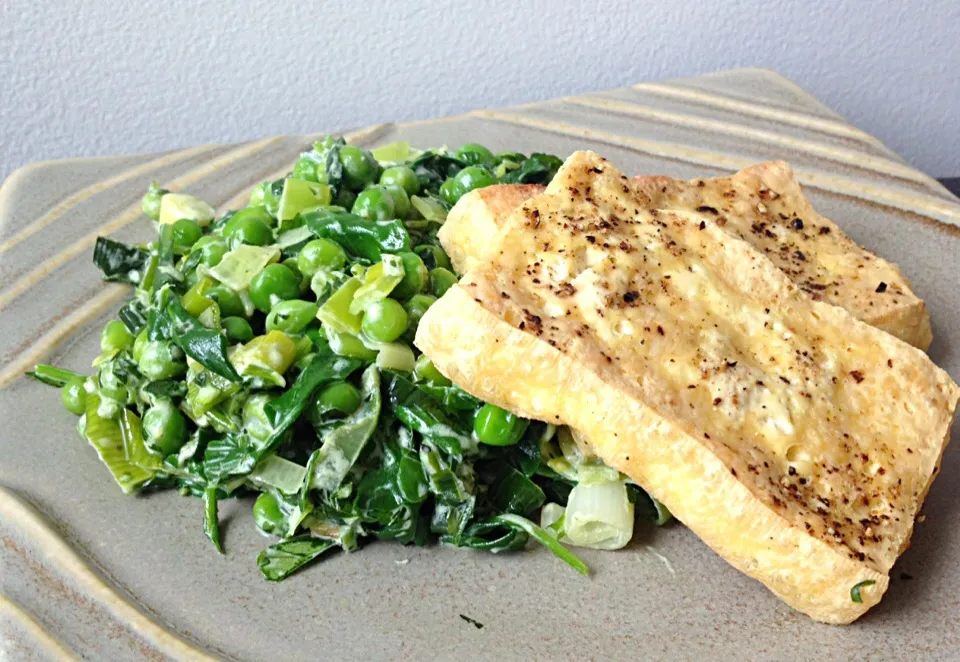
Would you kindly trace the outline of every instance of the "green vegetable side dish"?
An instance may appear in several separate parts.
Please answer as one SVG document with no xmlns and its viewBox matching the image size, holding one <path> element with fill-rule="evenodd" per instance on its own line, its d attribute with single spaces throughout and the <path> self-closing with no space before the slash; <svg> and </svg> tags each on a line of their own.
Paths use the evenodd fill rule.
<svg viewBox="0 0 960 662">
<path fill-rule="evenodd" d="M 79 417 L 79 433 L 92 445 L 124 493 L 165 489 L 203 498 L 203 532 L 222 552 L 217 503 L 227 498 L 252 497 L 255 524 L 263 534 L 280 539 L 261 552 L 256 562 L 266 580 L 281 580 L 336 546 L 349 553 L 371 538 L 421 545 L 433 540 L 460 547 L 496 552 L 521 549 L 533 538 L 583 575 L 589 570 L 564 544 L 588 539 L 590 548 L 614 548 L 632 535 L 634 504 L 657 504 L 620 474 L 586 459 L 550 424 L 525 420 L 463 392 L 411 345 L 418 322 L 429 307 L 458 280 L 436 236 L 452 204 L 468 191 L 497 183 L 548 183 L 562 162 L 554 156 L 494 153 L 482 145 L 421 151 L 400 142 L 370 151 L 328 136 L 303 153 L 286 178 L 256 186 L 247 207 L 220 216 L 200 199 L 151 185 L 141 202 L 144 213 L 157 224 L 157 239 L 138 247 L 99 237 L 93 257 L 105 280 L 131 283 L 134 295 L 103 330 L 92 374 L 84 375 L 42 364 L 29 375 L 60 390 L 63 407 Z M 596 499 L 567 500 L 573 489 L 609 483 L 610 503 Z M 590 536 L 566 535 L 563 522 L 573 522 Z M 647 508 L 659 524 L 670 517 L 666 510 Z"/>
</svg>

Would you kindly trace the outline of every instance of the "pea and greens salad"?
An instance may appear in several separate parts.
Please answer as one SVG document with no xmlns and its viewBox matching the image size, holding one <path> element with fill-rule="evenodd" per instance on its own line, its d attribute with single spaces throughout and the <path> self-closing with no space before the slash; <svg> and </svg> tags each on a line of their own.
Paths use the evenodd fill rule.
<svg viewBox="0 0 960 662">
<path fill-rule="evenodd" d="M 334 547 L 353 552 L 367 537 L 423 545 L 431 541 L 493 552 L 522 549 L 532 537 L 582 574 L 588 567 L 561 543 L 600 548 L 621 548 L 632 536 L 636 503 L 660 524 L 670 515 L 622 475 L 582 455 L 568 430 L 524 419 L 480 401 L 453 384 L 411 345 L 418 322 L 430 305 L 458 280 L 436 236 L 450 207 L 468 191 L 496 183 L 547 183 L 562 162 L 547 154 L 492 153 L 482 145 L 420 151 L 400 142 L 369 151 L 328 136 L 303 153 L 288 176 L 256 186 L 246 207 L 220 216 L 200 199 L 152 185 L 142 200 L 143 212 L 157 223 L 157 239 L 139 247 L 99 237 L 92 258 L 107 280 L 132 284 L 134 295 L 104 329 L 91 376 L 39 364 L 30 376 L 61 389 L 63 406 L 79 417 L 79 432 L 92 445 L 124 493 L 163 488 L 202 498 L 205 533 L 220 552 L 219 500 L 257 494 L 252 513 L 259 531 L 278 540 L 260 552 L 257 562 L 266 580 L 281 580 Z"/>
</svg>

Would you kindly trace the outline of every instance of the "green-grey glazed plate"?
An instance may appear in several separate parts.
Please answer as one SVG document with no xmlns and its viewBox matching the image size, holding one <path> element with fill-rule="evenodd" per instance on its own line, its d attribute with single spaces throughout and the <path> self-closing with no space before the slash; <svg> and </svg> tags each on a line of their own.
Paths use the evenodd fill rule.
<svg viewBox="0 0 960 662">
<path fill-rule="evenodd" d="M 123 287 L 103 285 L 89 257 L 96 235 L 108 234 L 122 240 L 146 240 L 153 230 L 138 211 L 139 198 L 152 179 L 222 206 L 234 205 L 254 184 L 283 172 L 312 137 L 287 136 L 228 146 L 207 146 L 169 153 L 40 163 L 15 172 L 0 190 L 0 647 L 0 660 L 70 658 L 117 660 L 214 657 L 243 660 L 476 659 L 959 659 L 960 649 L 960 504 L 954 488 L 960 478 L 960 450 L 949 448 L 909 550 L 894 571 L 884 602 L 851 627 L 818 625 L 784 605 L 758 583 L 734 571 L 680 525 L 640 530 L 630 548 L 614 553 L 583 551 L 594 575 L 583 579 L 541 549 L 501 556 L 437 547 L 415 548 L 376 542 L 351 555 L 338 554 L 278 585 L 261 580 L 254 556 L 268 542 L 254 530 L 248 502 L 227 502 L 222 509 L 227 554 L 219 557 L 202 533 L 200 503 L 171 493 L 125 498 L 75 429 L 76 419 L 62 409 L 57 392 L 20 376 L 39 360 L 85 371 L 97 349 L 97 332 L 126 295 Z M 791 82 L 767 70 L 741 70 L 662 84 L 645 84 L 589 95 L 418 123 L 376 126 L 349 133 L 348 139 L 367 146 L 401 140 L 423 147 L 477 141 L 494 148 L 567 154 L 582 147 L 599 151 L 628 173 L 714 177 L 770 158 L 789 160 L 815 206 L 862 244 L 902 266 L 931 310 L 935 339 L 930 356 L 960 380 L 960 201 L 872 137 L 853 127 Z"/>
</svg>

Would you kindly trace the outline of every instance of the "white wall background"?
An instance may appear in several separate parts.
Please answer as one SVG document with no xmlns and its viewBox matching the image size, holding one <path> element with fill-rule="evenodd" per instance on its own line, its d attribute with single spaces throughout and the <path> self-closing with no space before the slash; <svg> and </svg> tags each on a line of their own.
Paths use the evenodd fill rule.
<svg viewBox="0 0 960 662">
<path fill-rule="evenodd" d="M 61 157 L 154 151 L 209 142 L 236 141 L 282 133 L 301 133 L 348 128 L 378 121 L 419 119 L 740 66 L 760 66 L 779 70 L 934 176 L 960 175 L 960 1 L 724 0 L 603 1 L 445 0 L 221 0 L 208 2 L 104 0 L 0 0 L 0 178 L 29 161 Z"/>
</svg>

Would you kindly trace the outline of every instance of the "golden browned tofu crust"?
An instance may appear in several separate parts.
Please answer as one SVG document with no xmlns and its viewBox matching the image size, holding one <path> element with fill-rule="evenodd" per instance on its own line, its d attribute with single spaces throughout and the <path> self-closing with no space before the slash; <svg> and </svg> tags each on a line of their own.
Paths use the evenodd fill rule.
<svg viewBox="0 0 960 662">
<path fill-rule="evenodd" d="M 887 587 L 890 567 L 909 543 L 915 517 L 939 468 L 960 390 L 924 353 L 835 307 L 812 298 L 759 250 L 720 224 L 724 212 L 651 209 L 649 192 L 592 152 L 573 154 L 544 193 L 529 200 L 502 225 L 494 255 L 470 271 L 426 313 L 415 341 L 445 375 L 473 394 L 524 416 L 575 427 L 605 463 L 631 476 L 732 565 L 760 581 L 793 607 L 825 623 L 849 623 L 879 601 Z M 852 600 L 851 589 L 862 582 L 862 603 Z"/>
<path fill-rule="evenodd" d="M 651 208 L 693 211 L 711 216 L 718 226 L 760 250 L 796 284 L 814 298 L 843 307 L 862 320 L 926 351 L 932 340 L 929 315 L 924 302 L 913 293 L 909 282 L 895 265 L 858 246 L 837 225 L 817 213 L 802 192 L 788 163 L 780 161 L 756 165 L 729 177 L 686 181 L 663 177 L 639 177 L 634 180 L 637 193 L 648 197 Z M 543 187 L 501 185 L 470 192 L 453 208 L 439 237 L 459 274 L 487 256 L 495 242 L 490 241 L 510 213 L 529 198 L 543 191 Z"/>
</svg>

